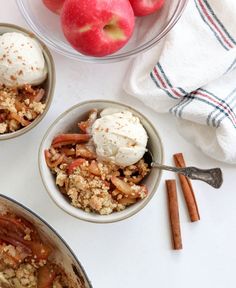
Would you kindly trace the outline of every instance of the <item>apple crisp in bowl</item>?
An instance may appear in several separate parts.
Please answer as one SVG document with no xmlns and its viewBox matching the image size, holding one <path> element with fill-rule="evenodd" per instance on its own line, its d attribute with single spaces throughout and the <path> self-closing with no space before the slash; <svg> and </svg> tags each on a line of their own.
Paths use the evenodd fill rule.
<svg viewBox="0 0 236 288">
<path fill-rule="evenodd" d="M 60 190 L 70 201 L 73 206 L 84 210 L 87 212 L 94 212 L 104 215 L 109 214 L 115 211 L 120 211 L 146 197 L 148 193 L 147 187 L 141 183 L 150 170 L 143 157 L 146 148 L 147 138 L 146 132 L 137 117 L 127 110 L 118 110 L 104 109 L 100 114 L 96 108 L 89 112 L 88 118 L 83 121 L 78 123 L 78 133 L 69 133 L 57 135 L 53 140 L 49 149 L 45 151 L 45 159 L 48 166 L 56 177 L 55 181 Z"/>
<path fill-rule="evenodd" d="M 0 287 L 12 288 L 14 287 L 23 288 L 67 287 L 72 287 L 69 282 L 68 278 L 61 267 L 49 260 L 50 254 L 52 253 L 52 249 L 49 244 L 43 242 L 34 226 L 23 218 L 11 213 L 5 212 L 0 214 Z"/>
<path fill-rule="evenodd" d="M 55 76 L 54 63 L 51 54 L 45 45 L 30 32 L 22 28 L 15 25 L 1 23 L 0 26 L 0 140 L 4 140 L 20 136 L 33 128 L 41 121 L 46 114 L 50 106 L 53 95 L 55 82 Z"/>
<path fill-rule="evenodd" d="M 39 168 L 45 187 L 55 202 L 68 213 L 81 219 L 93 222 L 104 223 L 112 222 L 124 219 L 136 213 L 145 206 L 154 194 L 160 179 L 161 173 L 158 169 L 150 169 L 150 163 L 147 163 L 144 156 L 147 149 L 151 151 L 155 158 L 162 162 L 163 156 L 161 142 L 154 128 L 142 114 L 125 105 L 109 101 L 96 100 L 82 103 L 73 107 L 60 116 L 48 130 L 41 144 L 39 154 Z"/>
<path fill-rule="evenodd" d="M 90 288 L 92 287 L 82 267 L 73 253 L 67 245 L 53 229 L 42 219 L 27 208 L 6 196 L 0 195 L 0 288 Z"/>
</svg>

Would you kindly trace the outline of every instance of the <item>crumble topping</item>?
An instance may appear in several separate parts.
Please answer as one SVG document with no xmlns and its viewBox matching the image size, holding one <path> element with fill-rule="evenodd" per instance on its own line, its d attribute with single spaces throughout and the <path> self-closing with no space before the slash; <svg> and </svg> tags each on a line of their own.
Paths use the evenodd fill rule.
<svg viewBox="0 0 236 288">
<path fill-rule="evenodd" d="M 44 94 L 44 89 L 37 87 L 31 87 L 30 85 L 26 85 L 22 87 L 16 88 L 10 88 L 3 85 L 0 88 L 0 134 L 6 133 L 13 132 L 31 124 L 36 118 L 44 112 L 46 105 L 42 101 Z"/>
<path fill-rule="evenodd" d="M 20 218 L 13 214 L 8 213 L 6 214 L 0 214 L 0 288 L 44 288 L 48 287 L 55 288 L 82 288 L 83 286 L 76 284 L 67 276 L 62 268 L 52 260 L 53 252 L 51 245 L 42 241 L 38 232 L 31 223 L 22 218 Z"/>
</svg>

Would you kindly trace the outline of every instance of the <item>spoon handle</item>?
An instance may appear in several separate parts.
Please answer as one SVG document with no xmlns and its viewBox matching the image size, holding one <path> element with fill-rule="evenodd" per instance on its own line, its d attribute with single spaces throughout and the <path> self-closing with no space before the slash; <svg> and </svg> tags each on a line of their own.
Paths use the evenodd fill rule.
<svg viewBox="0 0 236 288">
<path fill-rule="evenodd" d="M 205 169 L 201 169 L 194 167 L 188 167 L 180 168 L 163 165 L 160 164 L 153 161 L 152 166 L 157 168 L 174 172 L 182 174 L 187 177 L 191 179 L 204 181 L 210 185 L 215 188 L 220 188 L 223 182 L 223 177 L 222 172 L 220 168 Z"/>
</svg>

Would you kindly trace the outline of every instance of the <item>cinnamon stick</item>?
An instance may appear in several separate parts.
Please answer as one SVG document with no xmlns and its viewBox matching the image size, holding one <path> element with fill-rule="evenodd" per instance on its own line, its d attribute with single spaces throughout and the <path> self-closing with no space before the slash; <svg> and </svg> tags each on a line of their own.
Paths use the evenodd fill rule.
<svg viewBox="0 0 236 288">
<path fill-rule="evenodd" d="M 189 179 L 190 178 L 185 177 L 184 175 L 178 174 L 180 182 L 184 196 L 185 200 L 188 210 L 190 218 L 191 221 L 194 222 L 200 220 L 200 217 L 198 207 L 196 200 L 191 182 Z M 176 167 L 186 167 L 184 158 L 182 153 L 178 153 L 173 155 L 174 160 Z"/>
<path fill-rule="evenodd" d="M 174 180 L 166 180 L 166 185 L 168 198 L 168 202 L 170 219 L 171 228 L 173 244 L 173 249 L 178 250 L 182 249 L 182 242 L 180 226 L 179 214 L 178 203 L 176 188 L 176 181 Z"/>
</svg>

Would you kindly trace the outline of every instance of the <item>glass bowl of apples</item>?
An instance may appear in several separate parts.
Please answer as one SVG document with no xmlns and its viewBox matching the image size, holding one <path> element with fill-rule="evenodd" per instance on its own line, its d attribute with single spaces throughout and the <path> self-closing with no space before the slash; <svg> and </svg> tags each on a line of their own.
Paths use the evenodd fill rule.
<svg viewBox="0 0 236 288">
<path fill-rule="evenodd" d="M 28 0 L 16 0 L 19 8 L 22 14 L 33 31 L 39 37 L 51 48 L 57 52 L 72 59 L 86 62 L 99 63 L 105 63 L 122 61 L 139 54 L 148 50 L 160 42 L 163 38 L 174 26 L 179 19 L 188 1 L 188 0 L 104 0 L 40 0 L 36 1 Z"/>
</svg>

